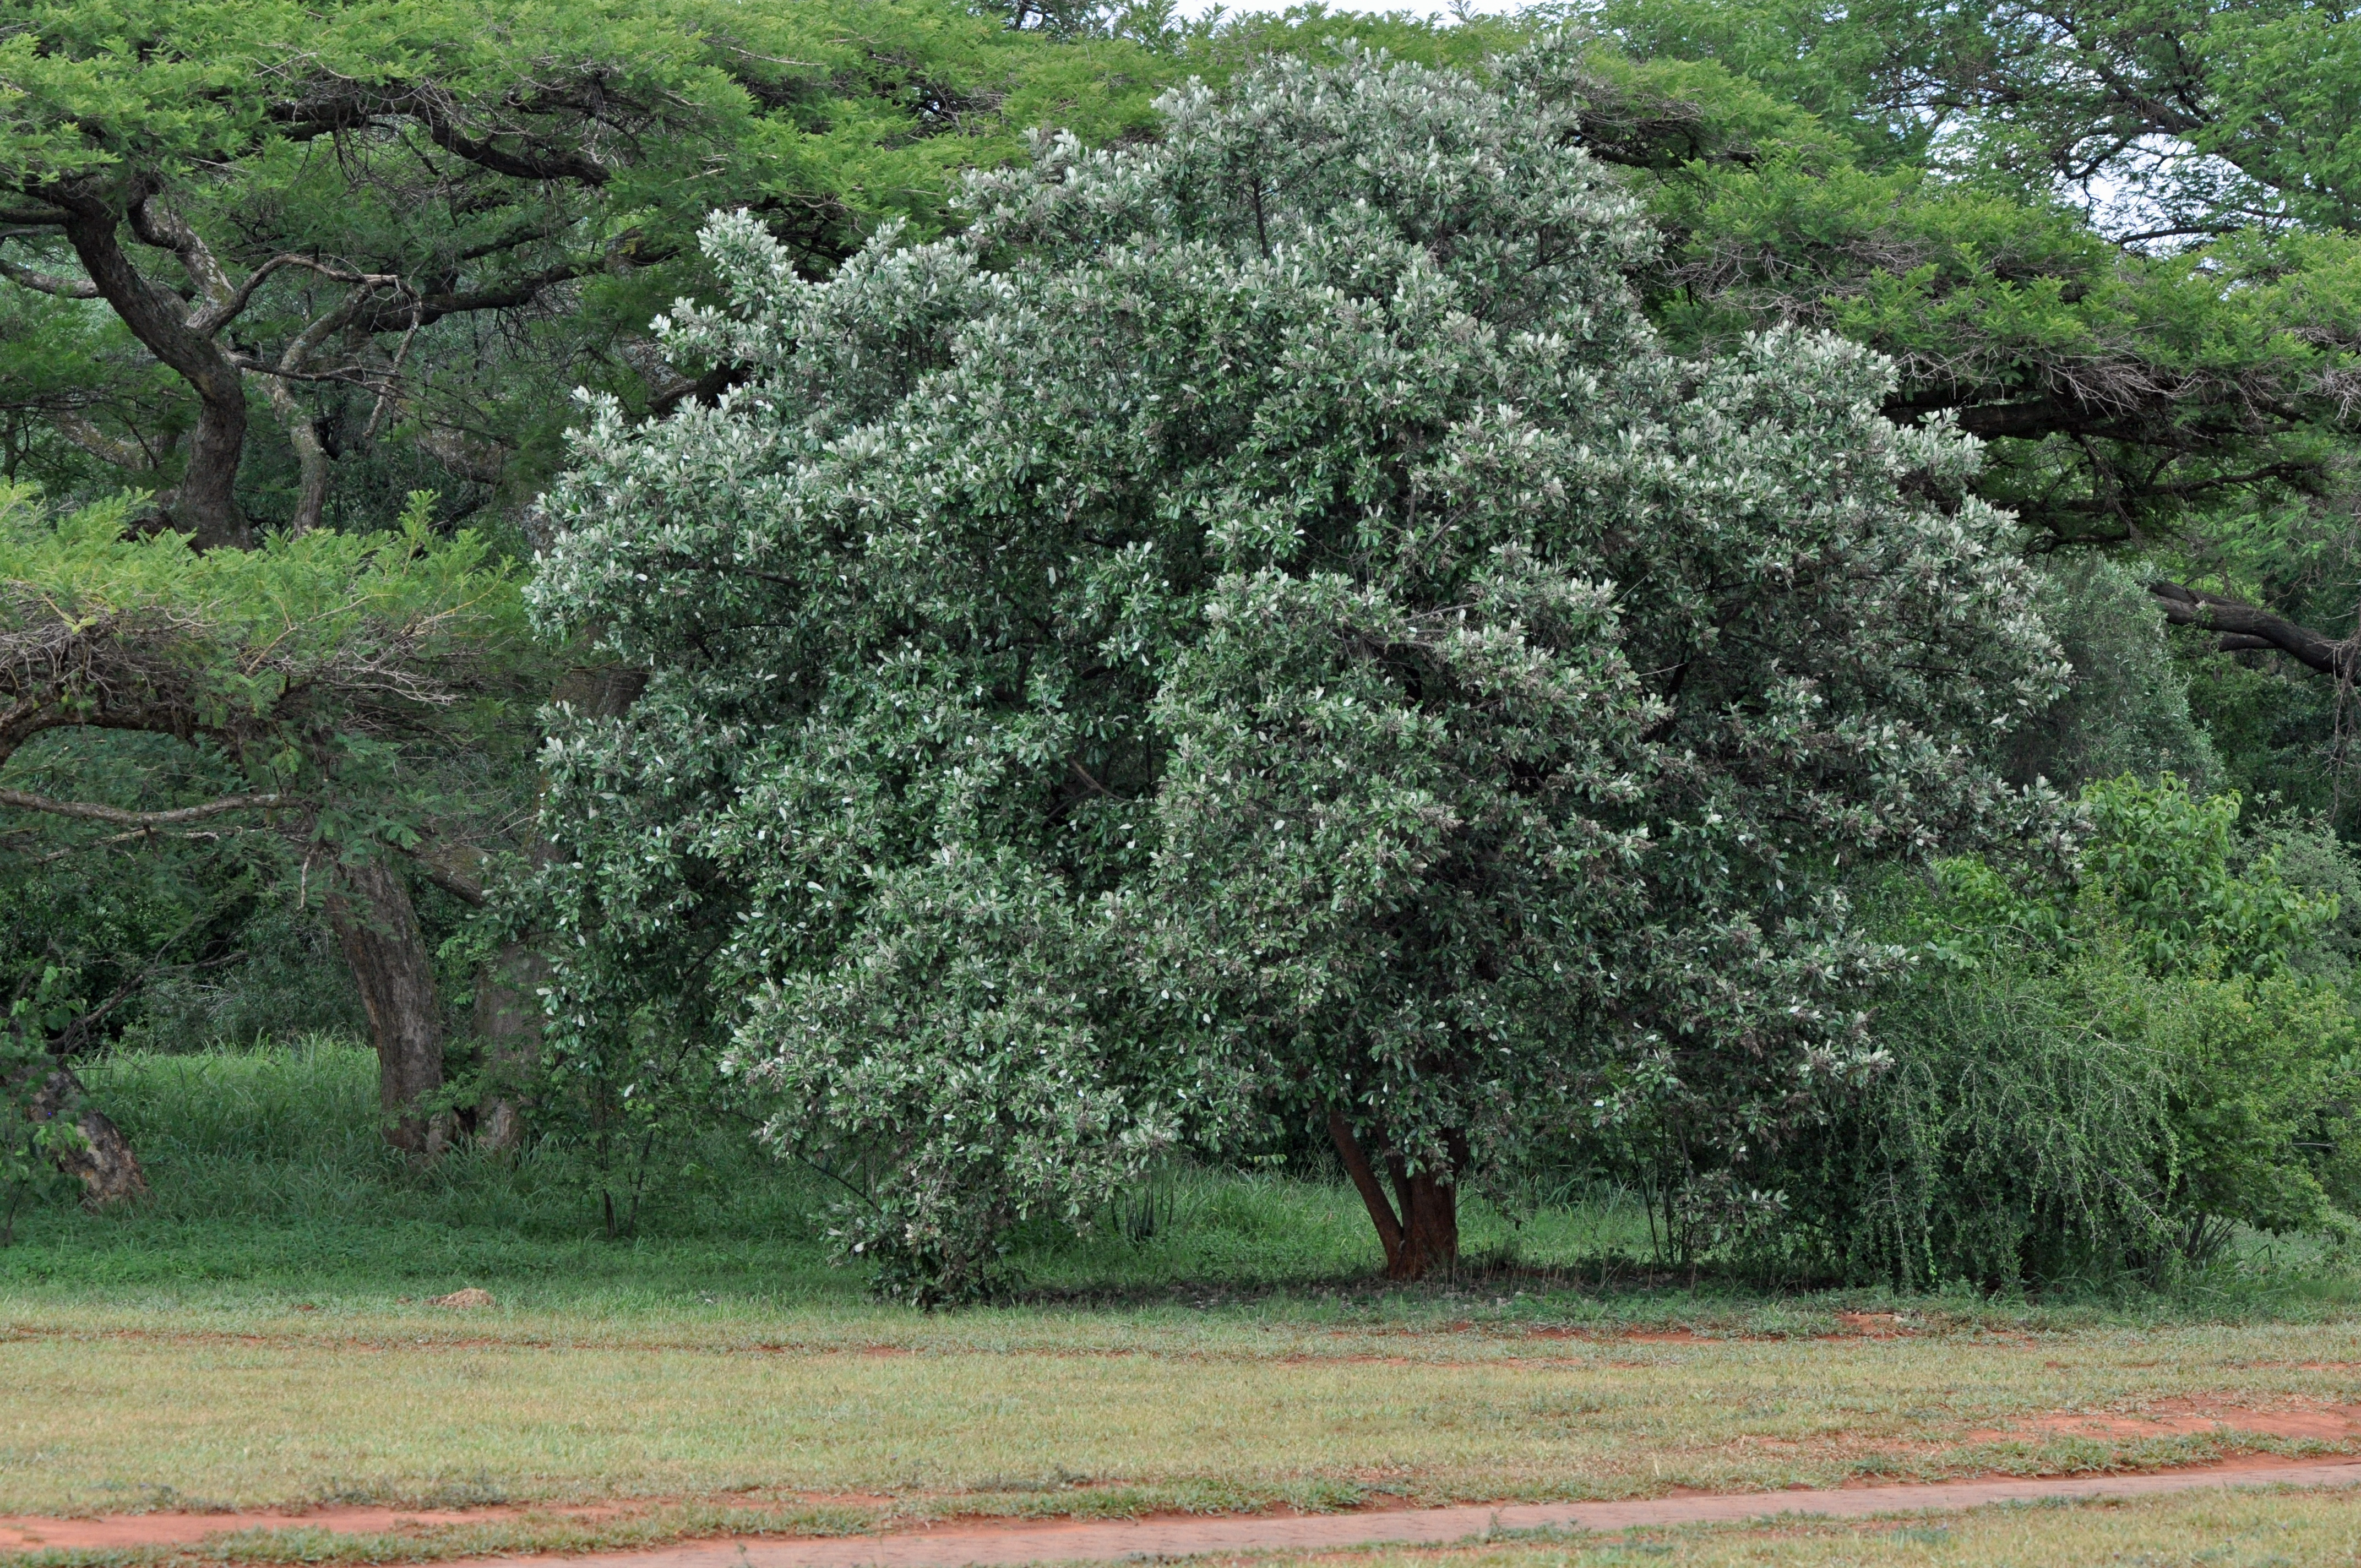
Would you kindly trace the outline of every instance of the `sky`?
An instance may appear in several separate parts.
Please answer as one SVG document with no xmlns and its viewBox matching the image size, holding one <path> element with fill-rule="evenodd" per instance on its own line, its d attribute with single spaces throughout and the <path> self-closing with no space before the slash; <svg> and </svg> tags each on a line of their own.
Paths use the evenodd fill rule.
<svg viewBox="0 0 2361 1568">
<path fill-rule="evenodd" d="M 1450 13 L 1452 6 L 1444 0 L 1328 0 L 1332 9 L 1343 11 L 1374 11 L 1399 12 L 1438 16 Z M 1294 0 L 1227 0 L 1224 9 L 1233 14 L 1277 11 Z M 1468 9 L 1478 14 L 1499 14 L 1517 8 L 1512 0 L 1470 0 Z M 1211 7 L 1212 0 L 1180 0 L 1178 9 L 1187 16 L 1200 16 Z"/>
</svg>

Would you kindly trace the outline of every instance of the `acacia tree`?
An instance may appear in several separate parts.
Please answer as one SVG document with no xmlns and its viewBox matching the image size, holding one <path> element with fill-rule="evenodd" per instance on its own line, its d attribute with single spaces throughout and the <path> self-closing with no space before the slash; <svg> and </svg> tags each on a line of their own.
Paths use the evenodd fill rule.
<svg viewBox="0 0 2361 1568">
<path fill-rule="evenodd" d="M 196 551 L 178 533 L 126 537 L 127 497 L 53 517 L 26 488 L 0 486 L 0 762 L 18 786 L 0 790 L 9 824 L 0 873 L 69 876 L 111 848 L 196 847 L 260 869 L 263 883 L 299 894 L 318 887 L 359 985 L 377 1046 L 389 1140 L 423 1153 L 435 1140 L 425 1099 L 443 1084 L 443 1019 L 434 1000 L 432 959 L 395 862 L 403 861 L 463 898 L 480 900 L 472 879 L 421 826 L 464 819 L 455 791 L 433 790 L 438 810 L 420 811 L 404 795 L 429 781 L 434 757 L 490 741 L 500 706 L 535 668 L 522 628 L 515 578 L 472 532 L 439 539 L 418 504 L 401 530 L 361 536 L 322 532 L 251 551 Z M 56 959 L 56 931 L 10 938 L 27 958 Z M 136 970 L 100 1012 L 123 1002 L 148 976 Z"/>
<path fill-rule="evenodd" d="M 2141 557 L 2168 621 L 2214 632 L 2214 648 L 2244 657 L 2197 674 L 2233 773 L 2247 787 L 2333 806 L 2332 761 L 2345 735 L 2334 691 L 2306 688 L 2316 672 L 2344 682 L 2352 663 L 2355 388 L 2360 384 L 2361 192 L 2349 128 L 2361 77 L 2361 19 L 2299 0 L 2218 7 L 2176 0 L 2050 0 L 1961 7 L 1894 0 L 1834 8 L 1784 0 L 1603 0 L 1584 9 L 1642 66 L 1624 68 L 1697 126 L 1693 150 L 1650 166 L 1650 202 L 1670 239 L 1656 297 L 1660 321 L 1691 343 L 1773 320 L 1821 323 L 1895 357 L 1903 378 L 1887 411 L 1899 420 L 1947 410 L 1994 448 L 1978 490 L 2025 518 L 2036 550 L 2100 546 Z"/>
<path fill-rule="evenodd" d="M 1175 1140 L 1219 1147 L 1266 1115 L 1306 1116 L 1329 1131 L 1400 1277 L 1451 1266 L 1457 1190 L 1553 1144 L 1611 1137 L 1657 1151 L 1693 1207 L 1735 1192 L 1828 1077 L 1863 1070 L 1874 1048 L 1852 997 L 1880 957 L 1851 932 L 1836 883 L 1855 865 L 1995 828 L 2015 806 L 1974 747 L 2047 698 L 2056 666 L 2002 517 L 1963 494 L 1973 447 L 1879 418 L 1890 368 L 1830 338 L 1776 333 L 1715 361 L 1670 354 L 1626 280 L 1652 249 L 1635 204 L 1589 159 L 1546 46 L 1477 78 L 1356 57 L 1334 69 L 1273 63 L 1227 93 L 1175 95 L 1159 144 L 1098 153 L 1045 137 L 1029 170 L 976 180 L 966 234 L 925 246 L 882 239 L 819 285 L 745 217 L 718 219 L 705 239 L 734 303 L 665 324 L 671 352 L 749 366 L 744 388 L 650 425 L 600 406 L 549 507 L 555 538 L 531 592 L 543 619 L 653 672 L 630 715 L 561 736 L 550 751 L 559 1000 L 565 1049 L 694 997 L 773 1114 L 767 1133 L 859 1187 L 840 1233 L 892 1288 L 928 1297 L 990 1288 L 1009 1223 L 1044 1210 L 1084 1221 L 1125 1173 Z"/>
<path fill-rule="evenodd" d="M 886 214 L 935 223 L 946 170 L 1014 149 L 1007 121 L 1047 103 L 1108 133 L 1139 115 L 1151 88 L 1122 73 L 1140 50 L 1103 36 L 1060 42 L 930 0 L 755 8 L 688 0 L 622 6 L 577 0 L 511 16 L 474 4 L 173 5 L 38 0 L 0 18 L 0 410 L 7 418 L 6 475 L 42 476 L 74 500 L 132 485 L 152 498 L 137 527 L 178 529 L 205 550 L 253 548 L 267 533 L 385 526 L 406 491 L 441 492 L 445 526 L 545 467 L 570 388 L 590 382 L 656 409 L 714 392 L 730 376 L 681 377 L 642 330 L 656 302 L 702 283 L 694 227 L 723 201 L 754 209 L 805 267 L 825 271 Z M 410 876 L 380 858 L 335 856 L 323 904 L 402 1106 L 440 1087 L 444 1019 Z M 529 1034 L 530 953 L 514 945 L 479 984 L 479 1025 L 506 1054 Z M 466 811 L 423 800 L 417 751 L 374 808 L 396 839 L 436 817 L 447 831 Z M 95 752 L 92 773 L 60 787 L 137 810 Z M 174 741 L 199 731 L 170 703 L 153 715 Z M 446 891 L 478 903 L 473 879 L 447 865 L 435 873 Z M 490 812 L 488 849 L 522 848 Z M 413 1145 L 424 1135 L 405 1113 L 395 1135 Z M 60 753 L 16 759 L 55 772 Z"/>
<path fill-rule="evenodd" d="M 1109 38 L 1049 38 L 930 0 L 755 8 L 691 0 L 625 6 L 576 0 L 511 16 L 464 0 L 403 5 L 258 4 L 225 5 L 37 0 L 0 23 L 0 305 L 76 367 L 70 379 L 0 363 L 0 402 L 89 466 L 156 492 L 159 515 L 208 544 L 249 544 L 257 521 L 302 531 L 331 516 L 331 495 L 377 486 L 379 523 L 410 488 L 489 497 L 519 457 L 545 463 L 573 387 L 589 382 L 657 407 L 715 389 L 675 374 L 641 330 L 660 302 L 701 283 L 692 236 L 713 206 L 747 205 L 810 268 L 825 270 L 886 216 L 935 223 L 950 171 L 1014 151 L 1012 129 L 1048 106 L 1108 135 L 1141 115 L 1152 89 L 1139 49 Z M 91 302 L 83 311 L 36 309 L 41 300 Z"/>
</svg>

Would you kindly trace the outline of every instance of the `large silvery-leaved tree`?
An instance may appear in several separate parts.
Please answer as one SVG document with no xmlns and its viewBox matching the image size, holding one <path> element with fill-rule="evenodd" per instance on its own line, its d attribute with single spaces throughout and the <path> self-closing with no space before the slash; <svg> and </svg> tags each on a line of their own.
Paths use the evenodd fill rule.
<svg viewBox="0 0 2361 1568">
<path fill-rule="evenodd" d="M 1674 356 L 1644 322 L 1626 280 L 1651 243 L 1633 203 L 1585 152 L 1548 44 L 1476 78 L 1358 57 L 1334 70 L 1279 61 L 1221 93 L 1176 93 L 1159 142 L 1098 153 L 1045 137 L 1029 168 L 976 179 L 965 233 L 921 247 L 883 236 L 825 283 L 806 281 L 751 222 L 719 218 L 705 237 L 734 302 L 665 325 L 676 357 L 743 363 L 750 379 L 720 402 L 636 427 L 602 407 L 549 506 L 558 533 L 533 590 L 543 617 L 654 672 L 639 706 L 552 743 L 548 888 L 570 930 L 554 993 L 559 1050 L 613 1064 L 697 1027 L 772 1108 L 768 1135 L 847 1179 L 844 1236 L 893 1289 L 932 1299 L 992 1287 L 1012 1224 L 1043 1212 L 1083 1223 L 1139 1165 L 1178 1142 L 1218 1148 L 1283 1116 L 1331 1136 L 1400 1277 L 1453 1264 L 1459 1190 L 1569 1146 L 1644 1161 L 1690 1217 L 1744 1209 L 1749 1168 L 1875 1050 L 1856 998 L 1883 957 L 1851 932 L 1839 885 L 1859 864 L 2014 827 L 2025 811 L 1976 759 L 1985 740 L 2047 699 L 2059 669 L 2001 517 L 1965 494 L 1971 445 L 1882 419 L 1886 365 L 1828 337 L 1772 334 L 1709 363 Z"/>
</svg>

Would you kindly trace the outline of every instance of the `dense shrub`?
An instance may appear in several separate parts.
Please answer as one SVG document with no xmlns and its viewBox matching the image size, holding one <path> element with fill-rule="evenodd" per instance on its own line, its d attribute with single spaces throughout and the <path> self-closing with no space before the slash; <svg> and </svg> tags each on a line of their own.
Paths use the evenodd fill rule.
<svg viewBox="0 0 2361 1568">
<path fill-rule="evenodd" d="M 2260 834 L 2239 834 L 2236 796 L 2201 797 L 2169 777 L 2154 786 L 2122 778 L 2083 791 L 2092 827 L 2074 882 L 2031 889 L 1979 861 L 1947 861 L 1920 884 L 1890 892 L 1886 917 L 1916 959 L 1912 977 L 1889 988 L 1877 1018 L 1886 1070 L 1790 1149 L 1784 1190 L 1788 1223 L 1777 1243 L 1815 1267 L 1912 1284 L 1960 1279 L 1988 1287 L 2168 1273 L 2210 1258 L 2237 1223 L 2272 1230 L 2342 1228 L 2361 1139 L 2353 1010 L 2316 959 L 2338 913 L 2336 901 L 2291 883 Z"/>
<path fill-rule="evenodd" d="M 2009 776 L 2025 784 L 2041 779 L 2070 793 L 2088 782 L 2130 774 L 2150 780 L 2169 772 L 2201 788 L 2211 787 L 2221 770 L 2210 739 L 2191 711 L 2187 673 L 2174 661 L 2154 598 L 2126 565 L 2100 556 L 2083 555 L 2041 562 L 2039 595 L 2044 620 L 2058 637 L 2070 669 L 2067 691 L 2008 738 L 2001 750 Z"/>
</svg>

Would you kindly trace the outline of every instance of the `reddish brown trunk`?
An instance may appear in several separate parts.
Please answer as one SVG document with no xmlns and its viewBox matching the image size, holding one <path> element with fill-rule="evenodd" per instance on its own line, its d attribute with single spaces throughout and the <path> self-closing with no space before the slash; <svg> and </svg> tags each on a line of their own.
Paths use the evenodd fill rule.
<svg viewBox="0 0 2361 1568">
<path fill-rule="evenodd" d="M 1397 1199 L 1390 1201 L 1343 1112 L 1331 1108 L 1328 1129 L 1342 1163 L 1365 1203 L 1385 1252 L 1387 1278 L 1416 1281 L 1438 1271 L 1447 1276 L 1455 1268 L 1458 1252 L 1455 1184 L 1450 1173 L 1426 1169 L 1412 1175 L 1400 1156 L 1388 1159 Z"/>
<path fill-rule="evenodd" d="M 431 959 L 406 889 L 389 865 L 373 861 L 342 868 L 325 903 L 327 916 L 359 991 L 379 1062 L 380 1101 L 388 1142 L 410 1153 L 439 1153 L 446 1135 L 422 1106 L 443 1084 L 443 1028 Z"/>
<path fill-rule="evenodd" d="M 1400 1255 L 1389 1271 L 1389 1277 L 1414 1281 L 1436 1273 L 1447 1277 L 1455 1272 L 1458 1254 L 1455 1186 L 1447 1174 L 1430 1169 L 1410 1174 L 1403 1161 L 1397 1157 L 1389 1161 L 1394 1187 L 1403 1215 L 1403 1243 Z"/>
</svg>

